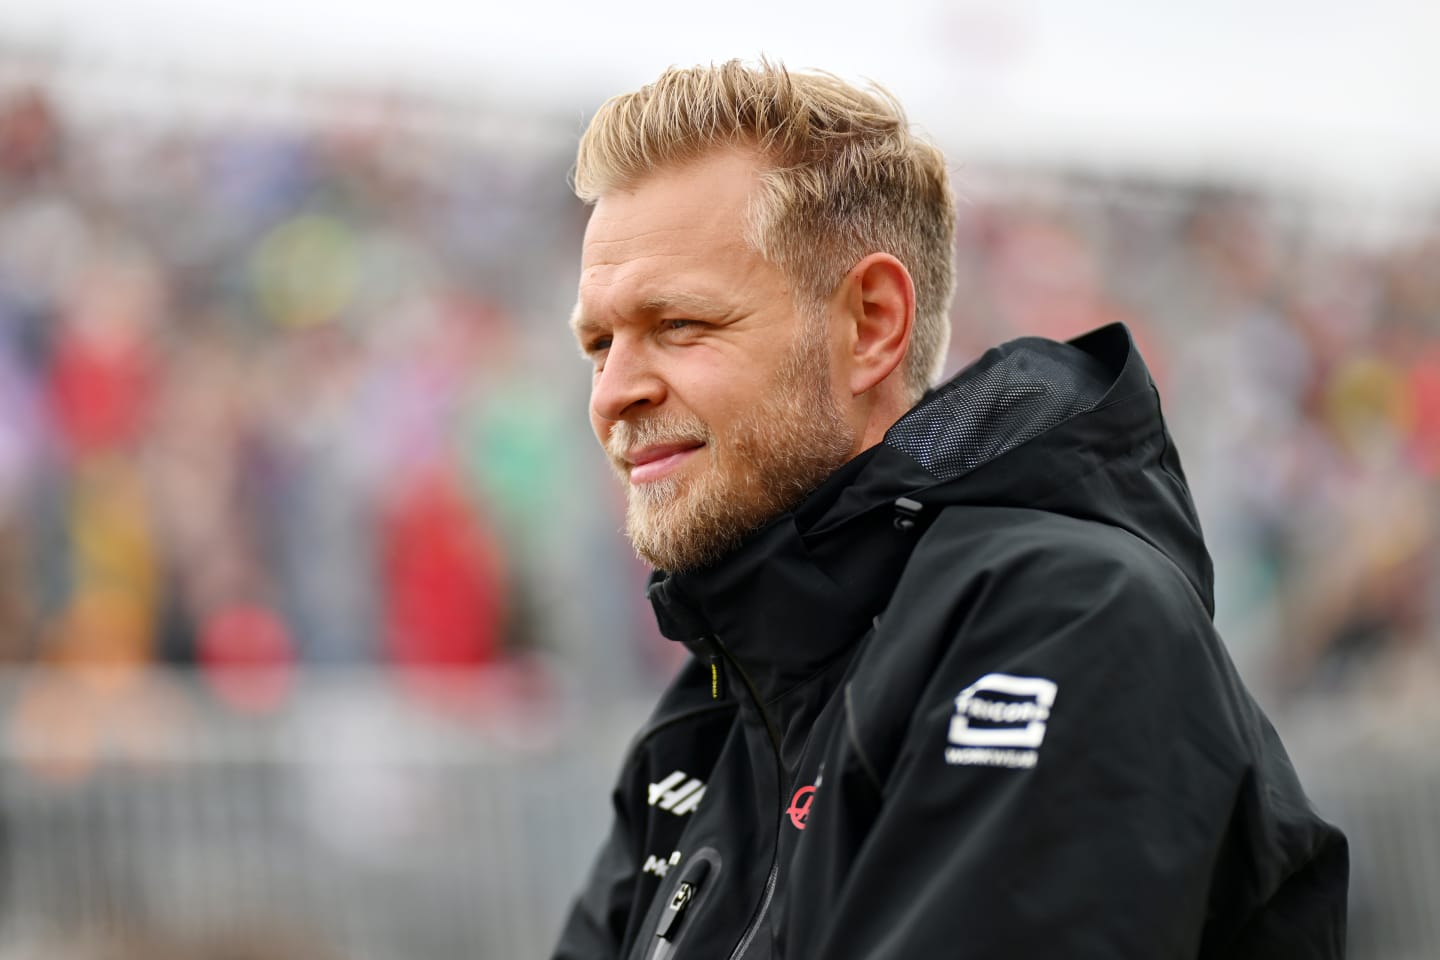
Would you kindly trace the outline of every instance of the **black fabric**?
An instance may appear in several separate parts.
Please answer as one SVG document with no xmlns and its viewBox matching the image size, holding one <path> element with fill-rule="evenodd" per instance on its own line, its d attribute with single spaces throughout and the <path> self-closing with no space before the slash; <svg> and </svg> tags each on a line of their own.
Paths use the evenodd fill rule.
<svg viewBox="0 0 1440 960">
<path fill-rule="evenodd" d="M 1065 345 L 1027 338 L 993 350 L 902 418 L 881 443 L 846 465 L 792 513 L 776 519 L 724 560 L 699 573 L 653 576 L 649 593 L 663 631 L 694 654 L 634 742 L 614 794 L 615 824 L 559 941 L 558 960 L 979 957 L 1194 958 L 1343 956 L 1347 859 L 1344 836 L 1314 815 L 1274 732 L 1243 686 L 1212 627 L 1211 564 L 1153 386 L 1123 327 L 1110 326 Z M 677 918 L 671 906 L 683 883 L 691 900 Z"/>
<path fill-rule="evenodd" d="M 1072 417 L 1092 408 L 1103 396 L 1110 382 L 1100 364 L 1078 349 L 1069 348 L 1063 356 L 1055 356 L 1056 345 L 1038 345 L 992 353 L 973 368 L 969 376 L 954 379 L 894 425 L 887 433 L 884 443 L 910 455 L 939 480 L 951 480 L 1003 454 Z"/>
</svg>

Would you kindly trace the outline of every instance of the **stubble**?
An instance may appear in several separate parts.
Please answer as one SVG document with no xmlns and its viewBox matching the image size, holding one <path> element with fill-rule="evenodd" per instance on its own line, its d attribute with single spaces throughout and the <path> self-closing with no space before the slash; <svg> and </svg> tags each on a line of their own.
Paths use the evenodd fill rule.
<svg viewBox="0 0 1440 960">
<path fill-rule="evenodd" d="M 641 559 L 666 572 L 685 572 L 709 565 L 737 548 L 750 533 L 794 507 L 849 458 L 856 437 L 831 394 L 823 340 L 810 331 L 796 337 L 770 390 L 733 424 L 715 429 L 695 417 L 670 417 L 618 422 L 608 438 L 607 453 L 627 488 L 626 532 Z M 640 485 L 629 483 L 623 452 L 642 446 L 671 442 L 705 444 L 706 469 L 692 477 L 671 476 Z"/>
</svg>

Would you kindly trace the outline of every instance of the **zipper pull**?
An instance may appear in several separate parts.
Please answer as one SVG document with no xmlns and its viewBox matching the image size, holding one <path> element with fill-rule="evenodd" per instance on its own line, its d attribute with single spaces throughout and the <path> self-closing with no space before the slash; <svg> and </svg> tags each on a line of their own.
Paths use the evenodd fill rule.
<svg viewBox="0 0 1440 960">
<path fill-rule="evenodd" d="M 686 914 L 710 868 L 710 864 L 704 859 L 692 860 L 692 866 L 676 887 L 662 914 L 656 930 L 657 943 L 653 956 L 657 958 L 666 956 L 677 937 Z"/>
<path fill-rule="evenodd" d="M 656 936 L 662 939 L 673 940 L 672 934 L 676 930 L 694 896 L 696 886 L 688 881 L 680 883 L 666 908 L 656 932 Z"/>
</svg>

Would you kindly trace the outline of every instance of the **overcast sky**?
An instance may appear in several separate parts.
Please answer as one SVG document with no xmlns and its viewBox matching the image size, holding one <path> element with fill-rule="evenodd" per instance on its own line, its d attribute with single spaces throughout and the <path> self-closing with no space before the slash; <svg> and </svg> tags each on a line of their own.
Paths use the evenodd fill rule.
<svg viewBox="0 0 1440 960">
<path fill-rule="evenodd" d="M 897 0 L 796 5 L 748 0 L 703 4 L 632 0 L 623 4 L 417 0 L 0 0 L 0 39 L 59 50 L 68 59 L 102 58 L 192 71 L 314 77 L 470 92 L 581 119 L 606 95 L 640 85 L 666 66 L 766 53 L 796 67 L 819 66 L 848 77 L 877 79 L 901 96 L 913 118 L 952 151 L 976 156 L 1051 157 L 1196 170 L 1228 167 L 1377 191 L 1440 187 L 1440 4 L 1435 0 L 1208 0 L 1186 3 L 1149 0 Z"/>
</svg>

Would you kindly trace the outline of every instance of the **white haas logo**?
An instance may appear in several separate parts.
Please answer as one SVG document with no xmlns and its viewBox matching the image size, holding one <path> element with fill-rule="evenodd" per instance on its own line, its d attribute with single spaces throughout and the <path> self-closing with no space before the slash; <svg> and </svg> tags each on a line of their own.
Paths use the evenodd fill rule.
<svg viewBox="0 0 1440 960">
<path fill-rule="evenodd" d="M 698 806 L 705 792 L 705 783 L 677 769 L 661 781 L 649 784 L 648 804 L 677 815 L 685 815 L 694 811 Z"/>
</svg>

